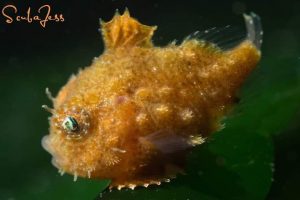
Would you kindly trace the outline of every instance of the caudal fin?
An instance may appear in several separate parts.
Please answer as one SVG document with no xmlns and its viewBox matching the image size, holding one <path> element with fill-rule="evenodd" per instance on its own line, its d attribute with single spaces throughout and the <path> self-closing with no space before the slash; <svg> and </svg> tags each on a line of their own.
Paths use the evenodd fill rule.
<svg viewBox="0 0 300 200">
<path fill-rule="evenodd" d="M 246 26 L 247 32 L 247 39 L 253 43 L 256 47 L 259 51 L 260 50 L 263 40 L 263 32 L 260 17 L 256 14 L 252 12 L 249 15 L 245 14 L 243 14 Z"/>
</svg>

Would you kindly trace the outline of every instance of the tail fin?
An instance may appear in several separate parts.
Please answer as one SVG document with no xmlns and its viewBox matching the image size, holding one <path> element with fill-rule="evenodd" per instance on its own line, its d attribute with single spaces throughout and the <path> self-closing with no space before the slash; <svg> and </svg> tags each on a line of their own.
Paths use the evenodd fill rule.
<svg viewBox="0 0 300 200">
<path fill-rule="evenodd" d="M 244 17 L 245 22 L 247 30 L 247 39 L 253 43 L 259 51 L 260 49 L 262 44 L 263 38 L 263 32 L 260 17 L 254 13 L 252 11 L 249 15 L 245 14 L 243 15 Z"/>
</svg>

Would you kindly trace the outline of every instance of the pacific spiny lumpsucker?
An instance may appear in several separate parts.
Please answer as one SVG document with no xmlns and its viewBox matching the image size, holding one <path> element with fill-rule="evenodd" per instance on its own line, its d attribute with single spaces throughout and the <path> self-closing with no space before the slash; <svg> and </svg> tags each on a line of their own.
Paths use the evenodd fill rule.
<svg viewBox="0 0 300 200">
<path fill-rule="evenodd" d="M 105 49 L 102 55 L 94 60 L 92 64 L 71 77 L 67 83 L 53 100 L 54 109 L 43 106 L 52 113 L 50 120 L 50 134 L 44 137 L 42 141 L 43 147 L 53 155 L 52 163 L 62 172 L 66 172 L 74 175 L 75 179 L 79 176 L 100 179 L 111 179 L 111 186 L 120 189 L 124 187 L 147 186 L 151 184 L 159 184 L 163 181 L 167 182 L 179 172 L 183 172 L 186 154 L 195 146 L 203 143 L 208 136 L 220 128 L 220 119 L 234 103 L 236 98 L 236 93 L 247 76 L 256 66 L 260 58 L 261 31 L 259 18 L 256 14 L 244 15 L 248 32 L 247 38 L 234 48 L 227 50 L 223 50 L 211 43 L 198 39 L 186 39 L 180 45 L 172 44 L 162 47 L 153 46 L 151 39 L 156 27 L 143 25 L 131 17 L 127 9 L 123 15 L 116 14 L 111 21 L 101 23 Z"/>
</svg>

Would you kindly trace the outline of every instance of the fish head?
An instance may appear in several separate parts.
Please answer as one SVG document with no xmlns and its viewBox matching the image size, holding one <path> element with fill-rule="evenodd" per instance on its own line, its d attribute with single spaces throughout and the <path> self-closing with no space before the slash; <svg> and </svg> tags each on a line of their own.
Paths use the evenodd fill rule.
<svg viewBox="0 0 300 200">
<path fill-rule="evenodd" d="M 106 138 L 100 125 L 101 116 L 99 116 L 99 110 L 97 106 L 89 105 L 85 105 L 79 98 L 72 98 L 64 102 L 58 106 L 54 106 L 53 114 L 49 119 L 50 126 L 49 135 L 44 136 L 42 140 L 42 145 L 52 156 L 52 164 L 62 172 L 66 172 L 74 175 L 75 176 L 90 177 L 92 173 L 96 171 L 99 172 L 103 171 L 103 162 L 102 155 L 106 155 L 107 158 L 110 153 L 105 151 L 107 143 Z"/>
</svg>

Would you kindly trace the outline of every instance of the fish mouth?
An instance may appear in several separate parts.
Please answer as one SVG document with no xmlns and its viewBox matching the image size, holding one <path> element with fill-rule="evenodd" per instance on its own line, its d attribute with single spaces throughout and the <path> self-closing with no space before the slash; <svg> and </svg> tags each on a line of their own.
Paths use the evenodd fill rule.
<svg viewBox="0 0 300 200">
<path fill-rule="evenodd" d="M 42 147 L 48 152 L 52 155 L 53 155 L 53 151 L 51 147 L 50 148 L 49 139 L 49 135 L 46 135 L 42 138 L 41 143 Z"/>
<path fill-rule="evenodd" d="M 51 162 L 53 165 L 54 166 L 59 169 L 60 168 L 58 164 L 58 159 L 59 161 L 57 153 L 55 153 L 51 145 L 50 144 L 50 137 L 51 136 L 47 135 L 43 137 L 41 141 L 42 146 L 47 152 L 51 154 L 52 158 Z"/>
<path fill-rule="evenodd" d="M 42 146 L 47 152 L 51 154 L 52 158 L 51 161 L 52 165 L 58 169 L 60 174 L 63 175 L 65 172 L 61 166 L 60 167 L 59 161 L 62 159 L 59 159 L 58 155 L 55 153 L 51 145 L 50 144 L 50 137 L 51 136 L 47 135 L 43 137 L 41 141 Z"/>
<path fill-rule="evenodd" d="M 74 177 L 74 181 L 76 181 L 78 176 L 83 177 L 91 178 L 92 177 L 92 173 L 96 170 L 95 166 L 93 165 L 87 167 L 83 167 L 75 162 L 72 162 L 69 160 L 64 156 L 58 152 L 57 152 L 55 148 L 53 148 L 53 145 L 51 145 L 53 141 L 53 137 L 49 136 L 51 135 L 46 135 L 42 138 L 41 143 L 42 147 L 49 153 L 50 153 L 52 157 L 51 162 L 54 167 L 57 168 L 60 175 L 64 175 L 66 173 L 72 174 Z"/>
</svg>

